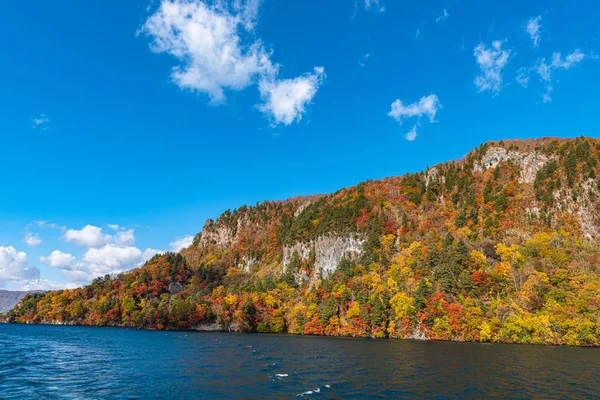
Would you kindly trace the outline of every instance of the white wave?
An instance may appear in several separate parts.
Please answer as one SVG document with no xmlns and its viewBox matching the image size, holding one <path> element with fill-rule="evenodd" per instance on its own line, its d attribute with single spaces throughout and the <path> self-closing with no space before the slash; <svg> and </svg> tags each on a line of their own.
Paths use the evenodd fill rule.
<svg viewBox="0 0 600 400">
<path fill-rule="evenodd" d="M 301 393 L 296 396 L 297 397 L 303 397 L 306 395 L 311 395 L 316 393 L 320 393 L 321 389 L 320 387 L 318 388 Z M 330 388 L 330 385 L 325 385 L 325 387 Z"/>
</svg>

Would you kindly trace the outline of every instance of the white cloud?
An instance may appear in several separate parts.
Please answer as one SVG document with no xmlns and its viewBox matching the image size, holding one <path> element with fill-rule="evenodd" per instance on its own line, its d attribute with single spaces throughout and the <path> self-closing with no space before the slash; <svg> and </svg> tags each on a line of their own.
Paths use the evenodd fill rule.
<svg viewBox="0 0 600 400">
<path fill-rule="evenodd" d="M 391 110 L 388 114 L 388 116 L 392 117 L 401 124 L 403 119 L 417 117 L 419 118 L 424 115 L 429 116 L 430 122 L 434 122 L 435 116 L 441 106 L 437 95 L 432 94 L 423 97 L 417 102 L 406 105 L 400 100 L 398 99 L 393 102 L 391 106 Z"/>
<path fill-rule="evenodd" d="M 40 114 L 40 115 L 32 119 L 32 129 L 38 129 L 45 130 L 49 129 L 50 120 L 48 116 L 44 114 Z"/>
<path fill-rule="evenodd" d="M 437 95 L 432 94 L 427 96 L 424 96 L 417 102 L 405 105 L 401 100 L 397 99 L 391 105 L 391 109 L 387 115 L 395 119 L 400 124 L 402 124 L 404 119 L 417 118 L 417 123 L 404 136 L 407 141 L 414 141 L 417 136 L 417 126 L 422 116 L 426 116 L 429 118 L 429 122 L 436 122 L 435 117 L 438 111 L 442 108 Z"/>
<path fill-rule="evenodd" d="M 108 224 L 109 228 L 115 231 L 115 236 L 114 234 L 113 241 L 118 245 L 125 246 L 129 246 L 135 244 L 135 233 L 134 229 L 127 229 L 118 225 L 112 224 Z"/>
<path fill-rule="evenodd" d="M 415 140 L 417 136 L 417 132 L 416 130 L 417 126 L 415 125 L 411 128 L 412 129 L 405 134 L 405 139 L 409 141 L 413 141 Z"/>
<path fill-rule="evenodd" d="M 539 59 L 535 68 L 535 70 L 537 73 L 540 79 L 544 81 L 551 81 L 552 67 L 552 65 L 549 65 L 545 63 L 545 59 Z"/>
<path fill-rule="evenodd" d="M 94 279 L 101 276 L 120 273 L 138 267 L 153 256 L 161 252 L 161 251 L 149 248 L 143 251 L 138 248 L 129 246 L 124 247 L 113 244 L 108 244 L 100 248 L 91 248 L 86 251 L 78 262 L 63 265 L 60 269 L 77 284 L 85 284 L 90 282 Z"/>
<path fill-rule="evenodd" d="M 542 96 L 542 102 L 545 103 L 552 101 L 551 94 L 553 91 L 554 90 L 552 85 L 548 85 L 547 84 L 546 91 Z"/>
<path fill-rule="evenodd" d="M 48 221 L 40 220 L 36 221 L 34 221 L 35 224 L 40 227 L 55 229 L 59 229 L 60 228 L 57 224 L 53 223 L 49 223 Z"/>
<path fill-rule="evenodd" d="M 386 11 L 386 7 L 380 4 L 380 0 L 364 0 L 364 7 L 366 11 L 372 11 L 380 13 L 382 13 Z"/>
<path fill-rule="evenodd" d="M 135 242 L 134 230 L 132 229 L 128 229 L 130 230 L 125 230 L 117 232 L 115 236 L 115 242 L 120 245 L 124 245 L 126 246 L 134 244 Z"/>
<path fill-rule="evenodd" d="M 68 253 L 64 253 L 58 250 L 54 250 L 49 256 L 41 256 L 40 261 L 54 268 L 65 269 L 70 268 L 75 265 L 76 261 L 75 257 Z"/>
<path fill-rule="evenodd" d="M 171 251 L 176 252 L 177 252 L 188 247 L 192 244 L 194 237 L 190 235 L 186 235 L 185 237 L 181 238 L 179 238 L 168 244 Z"/>
<path fill-rule="evenodd" d="M 503 41 L 501 40 L 492 41 L 492 46 L 489 48 L 481 42 L 474 50 L 474 54 L 477 63 L 480 69 L 480 73 L 475 78 L 474 82 L 479 92 L 490 91 L 496 94 L 500 91 L 502 84 L 502 71 L 508 62 L 512 50 L 502 49 Z"/>
<path fill-rule="evenodd" d="M 121 270 L 125 266 L 134 265 L 140 262 L 142 255 L 142 251 L 135 247 L 118 247 L 114 245 L 107 245 L 98 249 L 89 249 L 82 257 L 83 261 L 91 265 L 100 265 L 104 267 L 108 270 L 117 271 Z"/>
<path fill-rule="evenodd" d="M 541 38 L 540 34 L 541 26 L 540 22 L 542 18 L 541 16 L 536 16 L 538 17 L 533 17 L 529 19 L 525 26 L 526 31 L 529 35 L 533 43 L 533 47 L 538 47 Z"/>
<path fill-rule="evenodd" d="M 517 77 L 516 79 L 519 84 L 524 87 L 527 87 L 529 83 L 530 79 L 529 74 L 529 70 L 526 68 L 520 68 L 517 73 Z"/>
<path fill-rule="evenodd" d="M 586 55 L 581 52 L 580 49 L 576 49 L 575 51 L 567 55 L 563 60 L 562 56 L 560 52 L 554 52 L 552 57 L 552 61 L 551 65 L 553 69 L 562 69 L 567 70 L 571 68 L 579 63 L 585 59 Z"/>
<path fill-rule="evenodd" d="M 439 17 L 436 18 L 436 23 L 439 24 L 445 22 L 445 21 L 449 16 L 449 14 L 445 8 L 442 13 Z"/>
<path fill-rule="evenodd" d="M 97 248 L 112 242 L 112 238 L 109 234 L 104 234 L 101 228 L 91 225 L 85 225 L 81 230 L 69 229 L 64 233 L 64 239 L 69 242 L 72 242 L 78 245 L 90 248 Z"/>
<path fill-rule="evenodd" d="M 249 31 L 253 30 L 256 24 L 258 15 L 258 11 L 262 0 L 233 0 L 233 9 L 241 18 L 245 28 Z"/>
<path fill-rule="evenodd" d="M 24 242 L 31 247 L 36 247 L 40 245 L 40 244 L 44 242 L 39 238 L 39 234 L 35 233 L 35 234 L 30 233 L 32 232 L 27 232 L 24 238 Z"/>
<path fill-rule="evenodd" d="M 222 1 L 210 6 L 199 0 L 163 0 L 158 10 L 148 18 L 141 31 L 152 38 L 151 50 L 157 53 L 169 53 L 180 61 L 180 65 L 173 68 L 171 76 L 174 82 L 182 89 L 188 89 L 208 94 L 212 102 L 221 102 L 225 100 L 225 89 L 242 90 L 252 84 L 257 77 L 276 75 L 277 67 L 270 62 L 270 55 L 259 40 L 252 40 L 245 46 L 239 32 L 244 30 L 247 36 L 252 36 L 249 31 L 253 28 L 259 1 L 251 1 L 244 3 L 237 1 L 230 10 Z"/>
<path fill-rule="evenodd" d="M 26 283 L 22 285 L 19 289 L 25 291 L 41 290 L 43 291 L 52 290 L 73 289 L 79 286 L 73 283 L 61 283 L 52 281 L 45 279 L 36 279 L 38 280 L 33 280 Z"/>
<path fill-rule="evenodd" d="M 306 105 L 311 103 L 313 98 L 325 78 L 324 67 L 315 67 L 313 73 L 309 73 L 293 79 L 278 80 L 266 79 L 261 80 L 259 87 L 260 93 L 264 103 L 257 107 L 270 118 L 273 126 L 280 124 L 289 125 L 296 121 L 300 121 L 305 111 Z"/>
<path fill-rule="evenodd" d="M 371 56 L 371 54 L 369 53 L 364 53 L 360 58 L 358 63 L 360 67 L 365 67 L 368 60 Z"/>
<path fill-rule="evenodd" d="M 71 280 L 69 284 L 40 279 L 40 269 L 29 265 L 26 253 L 17 251 L 12 247 L 0 247 L 0 288 L 6 287 L 12 290 L 53 290 L 74 287 L 90 283 L 94 279 L 101 276 L 123 272 L 140 266 L 149 259 L 162 251 L 150 248 L 143 250 L 133 246 L 135 242 L 135 234 L 134 230 L 114 224 L 108 226 L 115 234 L 105 233 L 99 226 L 87 225 L 80 229 L 63 229 L 65 241 L 87 248 L 80 258 L 60 250 L 54 250 L 49 255 L 39 257 L 40 262 L 60 270 Z M 171 248 L 187 246 L 193 241 L 193 237 L 185 236 L 170 243 Z M 39 220 L 36 225 L 48 227 L 49 223 Z M 37 235 L 26 235 L 34 239 Z"/>
<path fill-rule="evenodd" d="M 533 67 L 529 68 L 520 68 L 516 79 L 523 87 L 527 87 L 530 81 L 532 72 L 537 76 L 539 81 L 542 82 L 546 89 L 542 96 L 543 104 L 552 101 L 551 94 L 554 90 L 554 84 L 556 81 L 553 77 L 556 71 L 563 70 L 568 70 L 574 67 L 587 58 L 594 58 L 583 53 L 577 49 L 563 57 L 560 52 L 553 52 L 551 62 L 546 62 L 546 58 L 539 58 Z"/>
<path fill-rule="evenodd" d="M 148 18 L 140 31 L 152 39 L 150 47 L 153 52 L 172 54 L 180 63 L 172 69 L 171 78 L 180 88 L 207 94 L 213 104 L 225 102 L 227 90 L 242 90 L 258 82 L 261 98 L 267 102 L 257 107 L 270 117 L 274 125 L 281 123 L 287 125 L 300 120 L 306 104 L 310 103 L 324 76 L 321 67 L 315 67 L 315 73 L 307 74 L 294 79 L 278 79 L 279 66 L 271 61 L 271 52 L 266 50 L 260 39 L 255 37 L 254 28 L 256 24 L 260 0 L 239 0 L 227 1 L 219 0 L 209 4 L 202 0 L 162 0 L 159 9 Z M 375 4 L 379 0 L 367 0 Z"/>
<path fill-rule="evenodd" d="M 12 288 L 21 286 L 29 282 L 40 278 L 40 272 L 38 268 L 34 266 L 29 266 L 28 258 L 26 253 L 17 251 L 14 247 L 10 246 L 6 247 L 0 246 L 0 288 L 7 287 Z"/>
</svg>

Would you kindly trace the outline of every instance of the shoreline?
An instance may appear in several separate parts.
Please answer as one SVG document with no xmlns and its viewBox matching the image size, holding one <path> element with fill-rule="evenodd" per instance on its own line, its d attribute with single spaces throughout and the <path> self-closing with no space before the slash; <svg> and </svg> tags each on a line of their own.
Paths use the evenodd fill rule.
<svg viewBox="0 0 600 400">
<path fill-rule="evenodd" d="M 252 335 L 278 336 L 301 337 L 327 338 L 338 339 L 362 339 L 385 340 L 396 340 L 435 343 L 433 342 L 448 343 L 496 344 L 511 345 L 575 348 L 596 349 L 600 348 L 600 346 L 581 346 L 562 344 L 530 343 L 522 343 L 499 341 L 479 341 L 457 340 L 443 340 L 427 338 L 376 337 L 372 335 L 358 336 L 322 335 L 311 335 L 297 334 L 286 332 L 277 333 L 263 332 L 243 332 L 225 328 L 215 329 L 208 327 L 198 327 L 187 329 L 165 329 L 149 328 L 121 325 L 91 325 L 77 324 L 68 322 L 44 323 L 33 323 L 29 322 L 25 323 L 16 322 L 0 321 L 0 324 L 13 325 L 57 326 L 91 328 L 110 328 L 127 329 L 143 331 L 172 332 L 220 333 L 229 334 Z M 218 325 L 216 323 L 207 325 Z"/>
</svg>

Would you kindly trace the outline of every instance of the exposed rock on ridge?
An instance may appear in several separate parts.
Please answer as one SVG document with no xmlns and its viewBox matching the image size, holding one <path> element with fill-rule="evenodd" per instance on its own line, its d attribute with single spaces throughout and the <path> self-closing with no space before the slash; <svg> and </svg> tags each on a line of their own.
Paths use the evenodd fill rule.
<svg viewBox="0 0 600 400">
<path fill-rule="evenodd" d="M 339 263 L 343 257 L 354 259 L 360 257 L 365 239 L 365 238 L 359 235 L 346 235 L 342 236 L 336 235 L 325 235 L 307 243 L 297 243 L 283 248 L 283 266 L 284 270 L 289 266 L 294 252 L 297 252 L 300 259 L 304 260 L 308 259 L 313 248 L 315 253 L 315 258 L 314 262 L 316 275 L 320 275 L 327 276 L 335 271 Z"/>
<path fill-rule="evenodd" d="M 474 172 L 483 172 L 488 169 L 495 168 L 500 162 L 513 162 L 520 166 L 521 171 L 520 183 L 534 183 L 537 173 L 551 158 L 537 151 L 534 151 L 525 153 L 512 150 L 508 150 L 502 147 L 490 147 L 482 158 L 481 163 L 477 162 L 474 163 Z"/>
</svg>

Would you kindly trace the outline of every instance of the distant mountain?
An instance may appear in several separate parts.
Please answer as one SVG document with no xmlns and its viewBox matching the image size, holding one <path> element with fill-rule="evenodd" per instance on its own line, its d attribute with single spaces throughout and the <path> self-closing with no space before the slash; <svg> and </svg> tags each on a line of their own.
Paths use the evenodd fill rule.
<svg viewBox="0 0 600 400">
<path fill-rule="evenodd" d="M 156 329 L 203 329 L 345 336 L 359 336 L 600 346 L 600 140 L 589 138 L 565 139 L 546 138 L 534 140 L 515 140 L 485 143 L 467 154 L 464 158 L 440 164 L 421 172 L 367 182 L 330 194 L 267 202 L 223 213 L 216 221 L 209 220 L 190 246 L 177 254 L 157 255 L 140 268 L 114 277 L 99 278 L 84 288 L 28 296 L 7 317 L 14 322 L 127 326 Z M 381 152 L 348 162 L 367 163 L 371 157 L 387 157 L 391 163 L 402 154 L 382 145 Z"/>
<path fill-rule="evenodd" d="M 26 291 L 14 291 L 0 290 L 0 313 L 4 313 L 8 311 L 14 307 L 22 298 L 30 292 Z"/>
</svg>

